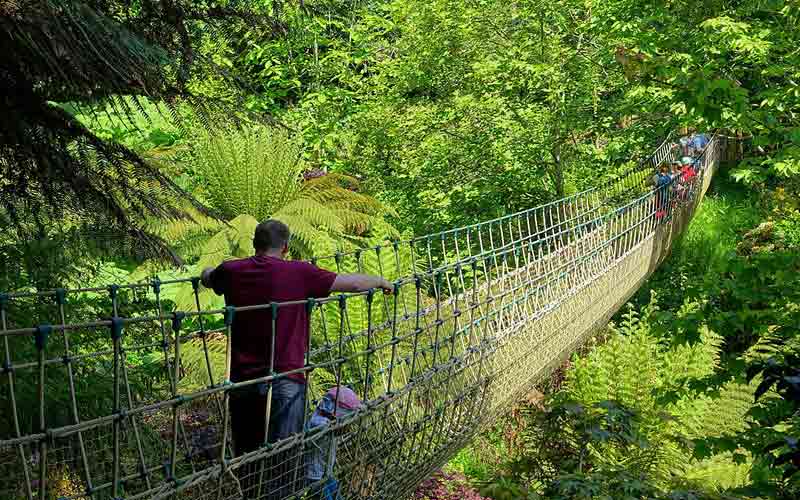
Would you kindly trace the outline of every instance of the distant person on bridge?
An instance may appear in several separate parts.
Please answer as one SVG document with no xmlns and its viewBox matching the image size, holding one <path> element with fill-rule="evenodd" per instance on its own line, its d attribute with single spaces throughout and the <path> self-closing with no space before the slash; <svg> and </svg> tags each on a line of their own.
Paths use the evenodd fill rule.
<svg viewBox="0 0 800 500">
<path fill-rule="evenodd" d="M 670 176 L 673 180 L 674 179 L 678 178 L 680 175 L 680 169 L 682 165 L 681 161 L 672 161 L 671 164 Z"/>
<path fill-rule="evenodd" d="M 672 177 L 670 174 L 670 166 L 666 163 L 662 163 L 659 168 L 659 173 L 654 177 L 656 192 L 656 212 L 655 214 L 656 218 L 660 220 L 666 216 L 669 205 L 669 186 L 672 181 Z"/>
<path fill-rule="evenodd" d="M 683 164 L 681 170 L 682 181 L 686 183 L 690 183 L 696 175 L 695 162 L 693 159 L 689 158 L 687 162 L 684 158 Z"/>
<path fill-rule="evenodd" d="M 682 165 L 680 161 L 673 161 L 671 167 L 671 172 L 670 176 L 672 180 L 672 189 L 676 195 L 673 198 L 673 206 L 676 200 L 684 199 L 686 186 L 685 188 L 681 174 L 681 169 Z"/>
<path fill-rule="evenodd" d="M 287 260 L 291 230 L 278 220 L 267 220 L 256 227 L 253 243 L 256 255 L 248 258 L 223 262 L 218 267 L 204 269 L 201 277 L 203 285 L 224 296 L 227 306 L 239 307 L 326 297 L 333 292 L 358 292 L 380 288 L 386 293 L 392 293 L 393 285 L 382 277 L 359 274 L 335 274 L 307 262 Z M 305 304 L 278 307 L 275 332 L 273 332 L 270 308 L 235 313 L 232 327 L 231 380 L 237 382 L 270 375 L 270 363 L 275 374 L 302 369 L 305 365 L 305 354 L 309 342 L 310 320 Z M 232 391 L 229 400 L 234 449 L 236 456 L 257 449 L 266 442 L 275 442 L 304 430 L 306 374 L 301 371 L 273 381 L 270 419 L 266 437 L 265 432 L 268 385 L 264 383 Z M 283 480 L 278 493 L 270 492 L 270 497 L 282 498 L 290 494 L 288 480 Z M 275 334 L 275 352 L 271 354 L 272 334 Z M 252 480 L 247 480 L 248 486 L 253 487 Z M 278 475 L 268 472 L 266 477 Z"/>
<path fill-rule="evenodd" d="M 694 149 L 695 154 L 699 154 L 702 152 L 709 142 L 707 135 L 703 133 L 699 133 L 697 134 L 693 134 L 692 139 L 692 145 Z"/>
<path fill-rule="evenodd" d="M 683 156 L 692 156 L 693 154 L 692 139 L 691 134 L 682 137 L 679 139 L 680 149 L 680 154 Z"/>
</svg>

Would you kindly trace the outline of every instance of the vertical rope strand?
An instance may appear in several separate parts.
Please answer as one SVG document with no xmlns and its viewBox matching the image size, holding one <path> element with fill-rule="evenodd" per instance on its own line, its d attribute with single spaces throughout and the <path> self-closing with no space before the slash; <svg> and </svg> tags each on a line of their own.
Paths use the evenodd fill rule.
<svg viewBox="0 0 800 500">
<path fill-rule="evenodd" d="M 72 361 L 68 330 L 63 328 L 64 360 L 67 372 L 69 388 L 69 396 L 73 423 L 76 424 L 80 423 L 75 386 L 74 372 L 72 366 Z M 86 491 L 91 492 L 93 488 L 90 468 L 83 437 L 82 431 L 78 430 L 76 434 L 79 447 L 79 451 L 84 472 L 84 478 Z M 62 289 L 57 289 L 55 293 L 55 297 L 58 308 L 60 323 L 62 327 L 66 326 L 65 300 L 66 296 L 66 290 Z"/>
<path fill-rule="evenodd" d="M 231 479 L 236 486 L 237 492 L 240 497 L 244 495 L 238 480 L 233 472 L 228 467 L 228 462 L 226 458 L 226 451 L 229 443 L 230 410 L 229 406 L 231 377 L 232 351 L 232 330 L 233 320 L 235 316 L 235 308 L 228 305 L 225 309 L 224 317 L 226 344 L 225 369 L 223 381 L 223 403 L 222 440 L 219 453 L 220 472 L 217 490 L 217 500 L 223 500 L 224 482 L 226 475 L 230 474 Z"/>
<path fill-rule="evenodd" d="M 19 422 L 19 417 L 16 400 L 15 379 L 8 336 L 3 334 L 4 354 L 4 359 L 3 370 L 6 374 L 9 391 L 9 400 L 14 428 L 14 436 L 19 439 L 22 435 Z M 28 500 L 33 500 L 33 494 L 31 480 L 31 473 L 25 453 L 23 445 L 20 443 L 15 446 L 18 451 L 20 463 L 22 464 L 23 474 L 24 491 Z M 0 335 L 8 330 L 7 315 L 6 309 L 8 302 L 8 298 L 6 294 L 0 294 Z"/>
</svg>

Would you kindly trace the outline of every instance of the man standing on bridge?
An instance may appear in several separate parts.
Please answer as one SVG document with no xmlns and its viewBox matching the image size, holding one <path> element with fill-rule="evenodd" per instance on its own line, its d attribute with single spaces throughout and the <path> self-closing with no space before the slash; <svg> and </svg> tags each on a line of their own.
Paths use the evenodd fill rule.
<svg viewBox="0 0 800 500">
<path fill-rule="evenodd" d="M 227 306 L 239 307 L 326 297 L 333 292 L 359 292 L 379 288 L 390 294 L 394 286 L 382 277 L 359 274 L 337 274 L 319 268 L 307 262 L 286 260 L 290 238 L 290 229 L 278 220 L 266 220 L 256 227 L 253 243 L 256 255 L 248 258 L 223 262 L 218 267 L 205 269 L 201 277 L 203 285 L 224 296 Z M 305 364 L 305 354 L 309 339 L 310 318 L 304 303 L 279 307 L 273 332 L 270 308 L 235 313 L 232 328 L 231 381 L 239 382 L 268 375 L 271 360 L 276 374 L 302 369 Z M 267 435 L 265 431 L 267 399 L 267 384 L 260 384 L 233 391 L 229 400 L 234 449 L 236 456 L 258 449 L 265 442 L 275 442 L 303 431 L 305 406 L 305 372 L 299 371 L 272 382 L 271 411 Z M 290 483 L 293 471 L 268 471 L 266 477 L 285 476 L 276 487 L 273 479 L 268 486 L 270 498 L 283 498 L 293 493 Z M 255 487 L 255 477 L 245 480 L 245 489 Z M 273 333 L 275 338 L 275 353 L 271 351 Z"/>
</svg>

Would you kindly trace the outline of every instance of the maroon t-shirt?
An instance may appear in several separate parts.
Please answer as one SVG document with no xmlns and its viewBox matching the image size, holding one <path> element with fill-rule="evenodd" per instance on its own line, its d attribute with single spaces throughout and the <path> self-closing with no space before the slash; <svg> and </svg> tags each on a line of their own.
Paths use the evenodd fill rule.
<svg viewBox="0 0 800 500">
<path fill-rule="evenodd" d="M 212 273 L 210 279 L 213 290 L 220 295 L 224 295 L 226 304 L 237 307 L 324 297 L 328 296 L 337 274 L 319 268 L 307 262 L 286 260 L 267 256 L 255 256 L 244 259 L 223 262 Z M 269 307 L 252 311 L 236 311 L 232 326 L 232 381 L 242 381 L 267 375 L 270 357 L 272 325 Z M 274 369 L 276 373 L 302 368 L 305 363 L 305 353 L 309 338 L 309 317 L 305 304 L 278 307 L 275 346 Z M 304 373 L 289 375 L 295 380 L 305 381 Z"/>
</svg>

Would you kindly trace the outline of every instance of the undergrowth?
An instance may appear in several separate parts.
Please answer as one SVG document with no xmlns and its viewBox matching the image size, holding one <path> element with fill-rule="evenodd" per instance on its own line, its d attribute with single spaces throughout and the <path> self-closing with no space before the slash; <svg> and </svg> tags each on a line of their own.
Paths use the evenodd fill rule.
<svg viewBox="0 0 800 500">
<path fill-rule="evenodd" d="M 762 213 L 757 196 L 753 192 L 729 180 L 723 171 L 713 179 L 712 185 L 683 237 L 673 244 L 672 254 L 634 296 L 633 303 L 641 307 L 648 302 L 652 291 L 657 291 L 662 305 L 669 308 L 679 307 L 686 299 L 697 299 L 705 295 L 708 290 L 715 288 L 735 256 L 737 244 L 746 231 L 756 226 L 761 219 Z"/>
<path fill-rule="evenodd" d="M 719 294 L 724 294 L 724 278 L 736 271 L 738 243 L 763 219 L 765 209 L 759 194 L 732 183 L 723 172 L 717 178 L 683 238 L 675 244 L 671 255 L 617 316 L 604 342 L 587 355 L 577 356 L 566 372 L 565 384 L 549 395 L 544 408 L 517 408 L 527 417 L 522 420 L 510 414 L 457 455 L 447 467 L 465 474 L 487 497 L 507 498 L 510 483 L 522 488 L 528 498 L 580 498 L 588 491 L 591 498 L 637 491 L 646 498 L 723 498 L 723 493 L 746 485 L 753 460 L 749 452 L 738 448 L 695 455 L 694 440 L 738 433 L 746 427 L 747 413 L 752 404 L 754 387 L 740 381 L 723 382 L 709 393 L 706 381 L 714 376 L 726 354 L 725 332 L 715 333 L 718 322 L 703 327 L 707 312 L 718 308 Z M 511 433 L 519 437 L 513 444 L 503 437 Z M 611 417 L 617 423 L 603 429 Z M 616 480 L 598 481 L 598 475 Z"/>
</svg>

